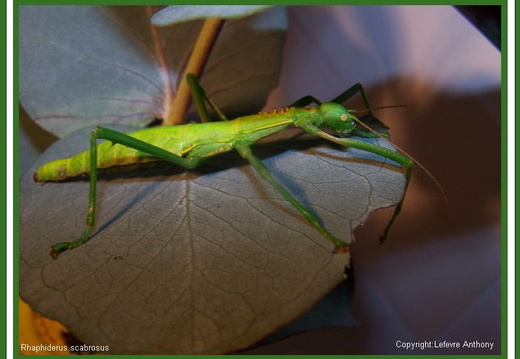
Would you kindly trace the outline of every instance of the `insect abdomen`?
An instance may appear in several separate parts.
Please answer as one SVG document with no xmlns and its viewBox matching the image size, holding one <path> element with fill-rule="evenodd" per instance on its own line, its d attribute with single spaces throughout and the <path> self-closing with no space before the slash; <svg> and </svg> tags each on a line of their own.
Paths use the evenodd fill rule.
<svg viewBox="0 0 520 359">
<path fill-rule="evenodd" d="M 49 162 L 45 164 L 36 171 L 34 175 L 34 180 L 38 182 L 58 181 L 74 176 L 69 173 L 73 172 L 70 166 L 70 157 L 65 159 L 60 159 Z"/>
<path fill-rule="evenodd" d="M 128 135 L 163 149 L 179 156 L 185 155 L 197 147 L 206 145 L 210 143 L 221 144 L 232 144 L 235 139 L 244 136 L 253 142 L 270 134 L 281 130 L 292 122 L 290 114 L 274 114 L 248 116 L 231 121 L 221 122 L 157 127 L 133 132 Z M 90 172 L 90 151 L 88 150 L 68 158 L 55 160 L 43 165 L 34 175 L 35 181 L 43 182 L 50 181 L 59 181 L 85 174 Z M 156 161 L 159 159 L 132 148 L 117 144 L 113 145 L 109 141 L 98 144 L 97 149 L 97 169 L 147 162 Z"/>
<path fill-rule="evenodd" d="M 88 150 L 71 157 L 63 159 L 58 159 L 47 163 L 40 167 L 34 175 L 34 179 L 39 182 L 56 181 L 60 181 L 85 174 L 90 172 L 90 151 Z M 155 161 L 158 159 L 146 155 L 134 149 L 119 145 L 113 145 L 109 142 L 104 142 L 98 145 L 98 169 L 108 168 L 116 166 Z"/>
</svg>

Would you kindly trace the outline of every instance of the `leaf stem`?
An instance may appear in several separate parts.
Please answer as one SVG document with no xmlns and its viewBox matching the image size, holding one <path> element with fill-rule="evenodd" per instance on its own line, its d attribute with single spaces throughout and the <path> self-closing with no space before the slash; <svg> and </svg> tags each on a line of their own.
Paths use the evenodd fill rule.
<svg viewBox="0 0 520 359">
<path fill-rule="evenodd" d="M 205 21 L 197 39 L 193 50 L 180 80 L 179 87 L 176 95 L 171 102 L 164 120 L 164 125 L 172 125 L 179 124 L 183 122 L 191 102 L 191 96 L 188 84 L 186 80 L 186 74 L 192 73 L 200 77 L 211 51 L 222 28 L 225 20 L 220 18 L 210 18 Z"/>
</svg>

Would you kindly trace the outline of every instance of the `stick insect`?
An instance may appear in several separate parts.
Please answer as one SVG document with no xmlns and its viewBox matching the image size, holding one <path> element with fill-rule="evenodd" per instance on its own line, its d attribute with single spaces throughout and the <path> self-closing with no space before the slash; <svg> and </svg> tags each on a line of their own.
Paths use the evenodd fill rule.
<svg viewBox="0 0 520 359">
<path fill-rule="evenodd" d="M 72 177 L 90 174 L 88 208 L 85 228 L 82 235 L 74 241 L 57 243 L 51 246 L 51 254 L 54 259 L 62 252 L 75 248 L 88 241 L 95 224 L 97 175 L 98 169 L 131 164 L 162 160 L 172 162 L 187 169 L 194 169 L 213 156 L 235 149 L 243 158 L 247 160 L 263 179 L 270 183 L 324 238 L 335 245 L 334 253 L 342 253 L 348 251 L 349 245 L 333 235 L 323 227 L 319 220 L 286 189 L 274 177 L 269 169 L 252 152 L 253 145 L 259 140 L 279 132 L 292 125 L 297 127 L 309 134 L 320 137 L 333 143 L 370 152 L 399 163 L 405 169 L 406 187 L 412 175 L 413 161 L 410 157 L 387 148 L 357 139 L 346 137 L 353 134 L 369 137 L 382 136 L 369 128 L 354 115 L 355 110 L 348 110 L 340 104 L 359 93 L 364 101 L 367 111 L 371 112 L 365 92 L 361 84 L 356 84 L 330 101 L 322 102 L 311 96 L 301 98 L 288 107 L 268 113 L 262 113 L 240 117 L 229 121 L 207 95 L 195 75 L 189 74 L 187 78 L 197 110 L 202 122 L 179 125 L 150 128 L 126 134 L 98 126 L 91 132 L 90 149 L 74 156 L 49 162 L 38 169 L 34 176 L 35 181 L 42 182 L 62 181 Z M 380 239 L 385 239 L 403 204 L 404 197 L 398 204 Z M 208 106 L 218 115 L 220 121 L 210 122 Z M 101 138 L 108 141 L 97 144 Z"/>
</svg>

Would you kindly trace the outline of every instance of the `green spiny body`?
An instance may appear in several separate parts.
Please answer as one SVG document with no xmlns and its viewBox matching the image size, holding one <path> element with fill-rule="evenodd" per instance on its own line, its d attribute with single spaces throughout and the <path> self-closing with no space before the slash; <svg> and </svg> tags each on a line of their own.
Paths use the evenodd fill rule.
<svg viewBox="0 0 520 359">
<path fill-rule="evenodd" d="M 315 108 L 285 108 L 278 112 L 264 113 L 241 117 L 231 121 L 200 123 L 192 123 L 183 125 L 155 127 L 130 133 L 128 135 L 163 149 L 176 155 L 186 157 L 198 155 L 202 153 L 207 157 L 232 150 L 236 142 L 241 141 L 255 142 L 260 139 L 280 131 L 292 123 L 297 118 L 308 116 L 315 117 L 317 112 Z M 88 173 L 90 169 L 90 151 L 88 150 L 71 157 L 52 161 L 42 166 L 35 174 L 35 180 L 40 182 L 51 181 L 58 181 Z M 107 141 L 98 144 L 98 162 L 97 167 L 101 169 L 132 164 L 158 161 L 158 158 L 129 147 Z"/>
</svg>

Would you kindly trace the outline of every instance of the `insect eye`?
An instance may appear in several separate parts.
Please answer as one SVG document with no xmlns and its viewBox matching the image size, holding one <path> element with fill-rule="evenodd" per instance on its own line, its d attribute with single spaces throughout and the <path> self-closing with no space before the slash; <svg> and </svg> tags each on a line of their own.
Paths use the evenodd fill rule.
<svg viewBox="0 0 520 359">
<path fill-rule="evenodd" d="M 345 114 L 341 114 L 340 116 L 340 120 L 344 122 L 348 120 L 348 116 Z"/>
</svg>

